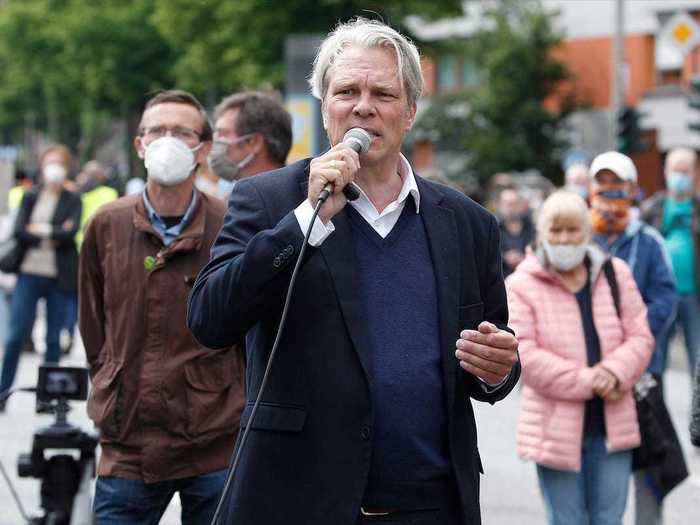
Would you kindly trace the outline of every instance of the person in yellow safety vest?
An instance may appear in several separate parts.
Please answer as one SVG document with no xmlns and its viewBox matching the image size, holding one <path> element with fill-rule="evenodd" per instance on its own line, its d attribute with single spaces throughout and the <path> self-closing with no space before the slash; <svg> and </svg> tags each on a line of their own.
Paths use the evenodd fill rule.
<svg viewBox="0 0 700 525">
<path fill-rule="evenodd" d="M 8 193 L 8 210 L 16 210 L 18 209 L 24 194 L 25 188 L 20 185 L 16 185 L 11 188 Z"/>
<path fill-rule="evenodd" d="M 76 237 L 76 241 L 79 249 L 82 242 L 83 232 L 87 223 L 92 216 L 101 206 L 118 198 L 118 194 L 115 189 L 105 185 L 107 178 L 105 167 L 99 161 L 91 160 L 85 164 L 76 179 L 79 193 L 81 193 L 82 205 L 82 211 L 80 228 Z"/>
<path fill-rule="evenodd" d="M 8 209 L 10 213 L 15 212 L 19 209 L 22 199 L 26 190 L 32 186 L 32 179 L 22 170 L 18 169 L 15 173 L 15 185 L 8 191 Z"/>
</svg>

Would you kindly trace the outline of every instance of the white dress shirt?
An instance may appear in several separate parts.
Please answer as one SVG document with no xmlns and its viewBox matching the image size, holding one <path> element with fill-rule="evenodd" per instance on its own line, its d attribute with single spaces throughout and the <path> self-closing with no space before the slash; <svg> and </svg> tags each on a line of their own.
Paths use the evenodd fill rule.
<svg viewBox="0 0 700 525">
<path fill-rule="evenodd" d="M 406 200 L 410 194 L 414 200 L 417 214 L 420 209 L 420 195 L 412 169 L 407 159 L 400 153 L 398 173 L 403 182 L 402 187 L 396 199 L 392 202 L 380 213 L 363 190 L 358 186 L 361 195 L 354 201 L 349 202 L 367 223 L 383 238 L 389 234 L 397 222 L 405 206 Z M 309 239 L 309 244 L 315 247 L 320 246 L 327 237 L 335 230 L 332 220 L 325 224 L 320 220 L 316 220 Z M 299 223 L 303 235 L 305 235 L 310 223 L 314 208 L 306 198 L 295 210 L 295 215 Z"/>
</svg>

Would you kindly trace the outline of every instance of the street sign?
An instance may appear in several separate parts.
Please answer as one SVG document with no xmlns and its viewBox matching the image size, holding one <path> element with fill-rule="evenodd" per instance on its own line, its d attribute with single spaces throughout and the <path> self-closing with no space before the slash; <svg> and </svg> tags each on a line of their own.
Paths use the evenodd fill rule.
<svg viewBox="0 0 700 525">
<path fill-rule="evenodd" d="M 288 156 L 288 162 L 292 162 L 298 160 L 316 155 L 318 152 L 316 137 L 318 122 L 317 110 L 318 102 L 310 95 L 293 95 L 288 97 L 286 107 L 292 117 L 293 143 Z"/>
<path fill-rule="evenodd" d="M 683 55 L 687 55 L 696 45 L 700 44 L 700 25 L 688 14 L 684 12 L 678 12 L 669 19 L 659 33 L 659 38 L 679 50 Z"/>
</svg>

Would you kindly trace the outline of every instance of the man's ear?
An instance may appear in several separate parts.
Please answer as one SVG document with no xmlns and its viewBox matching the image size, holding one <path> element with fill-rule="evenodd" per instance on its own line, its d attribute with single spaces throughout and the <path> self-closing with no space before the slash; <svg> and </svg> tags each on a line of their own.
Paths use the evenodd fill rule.
<svg viewBox="0 0 700 525">
<path fill-rule="evenodd" d="M 322 102 L 321 105 L 321 113 L 323 126 L 326 131 L 328 128 L 328 124 L 327 115 L 324 102 Z"/>
<path fill-rule="evenodd" d="M 258 153 L 266 149 L 265 139 L 262 133 L 256 132 L 253 136 L 251 141 L 253 152 L 257 154 Z"/>
<path fill-rule="evenodd" d="M 136 136 L 133 140 L 133 144 L 137 153 L 138 157 L 143 160 L 145 157 L 145 147 L 143 143 L 142 137 L 138 136 Z"/>
<path fill-rule="evenodd" d="M 415 122 L 415 119 L 417 108 L 416 102 L 408 106 L 407 111 L 407 117 L 408 121 L 407 125 L 405 129 L 406 132 L 410 131 Z"/>
<path fill-rule="evenodd" d="M 211 141 L 202 142 L 201 146 L 195 153 L 195 162 L 200 163 L 206 162 L 208 156 L 211 150 L 212 145 Z"/>
</svg>

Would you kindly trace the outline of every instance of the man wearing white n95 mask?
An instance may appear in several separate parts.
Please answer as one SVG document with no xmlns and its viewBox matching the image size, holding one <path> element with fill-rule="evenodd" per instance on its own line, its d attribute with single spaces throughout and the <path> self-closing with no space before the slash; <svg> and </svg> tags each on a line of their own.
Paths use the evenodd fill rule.
<svg viewBox="0 0 700 525">
<path fill-rule="evenodd" d="M 92 376 L 92 389 L 88 404 L 88 413 L 100 430 L 102 453 L 98 467 L 95 502 L 96 522 L 109 525 L 157 523 L 175 492 L 180 492 L 183 525 L 209 524 L 224 483 L 225 471 L 235 440 L 243 401 L 242 366 L 236 347 L 205 351 L 188 332 L 185 321 L 186 301 L 197 273 L 207 261 L 210 247 L 223 221 L 224 204 L 195 190 L 193 178 L 196 166 L 206 160 L 213 132 L 201 104 L 188 92 L 167 90 L 147 102 L 134 144 L 149 174 L 144 192 L 104 204 L 89 223 L 82 246 L 80 272 L 80 327 Z"/>
<path fill-rule="evenodd" d="M 187 323 L 204 345 L 217 348 L 246 341 L 248 403 L 241 424 L 251 429 L 223 509 L 221 524 L 310 525 L 357 525 L 382 520 L 396 524 L 463 525 L 480 523 L 478 491 L 481 466 L 476 443 L 476 426 L 470 398 L 494 403 L 507 395 L 519 378 L 516 338 L 507 330 L 508 313 L 501 267 L 498 226 L 494 217 L 459 192 L 420 178 L 400 151 L 404 136 L 412 126 L 423 83 L 417 49 L 406 38 L 385 24 L 359 19 L 338 26 L 320 46 L 311 81 L 321 109 L 331 148 L 325 153 L 278 170 L 239 181 L 231 195 L 227 217 L 207 265 L 198 278 L 190 300 Z M 301 266 L 276 358 L 256 418 L 251 422 L 251 405 L 259 390 L 294 265 L 320 193 L 330 186 L 331 194 L 322 206 Z M 369 132 L 369 149 L 359 153 L 342 139 L 354 127 Z M 360 197 L 349 203 L 343 189 L 351 181 L 359 187 Z"/>
</svg>

